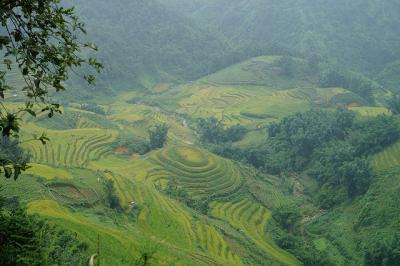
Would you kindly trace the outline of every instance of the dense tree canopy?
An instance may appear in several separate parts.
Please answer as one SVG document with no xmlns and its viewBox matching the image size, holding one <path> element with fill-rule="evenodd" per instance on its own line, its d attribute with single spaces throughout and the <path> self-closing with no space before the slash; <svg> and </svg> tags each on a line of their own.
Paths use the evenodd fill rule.
<svg viewBox="0 0 400 266">
<path fill-rule="evenodd" d="M 213 147 L 213 151 L 224 156 L 249 163 L 271 174 L 296 173 L 306 172 L 318 182 L 320 189 L 317 193 L 320 197 L 318 201 L 321 206 L 330 207 L 347 199 L 364 194 L 368 189 L 372 179 L 372 170 L 367 156 L 378 152 L 396 141 L 400 138 L 400 128 L 396 117 L 382 115 L 377 117 L 357 118 L 353 112 L 343 109 L 338 109 L 334 111 L 311 110 L 303 113 L 299 113 L 286 117 L 279 122 L 271 124 L 268 128 L 268 137 L 265 143 L 257 147 L 242 149 L 232 147 L 228 145 L 218 145 Z M 213 132 L 209 128 L 208 132 Z"/>
<path fill-rule="evenodd" d="M 155 149 L 162 148 L 164 145 L 167 139 L 169 128 L 167 124 L 159 124 L 161 125 L 157 125 L 149 130 L 149 143 L 150 149 Z"/>
<path fill-rule="evenodd" d="M 399 250 L 400 242 L 400 235 L 398 232 L 390 236 L 382 234 L 379 234 L 369 241 L 365 254 L 364 259 L 364 264 L 367 266 L 389 266 L 399 265 L 400 257 L 400 248 Z"/>
<path fill-rule="evenodd" d="M 0 265 L 8 266 L 17 265 L 31 266 L 34 265 L 40 266 L 45 265 L 82 265 L 86 263 L 88 254 L 87 255 L 88 246 L 84 243 L 79 241 L 72 233 L 57 226 L 51 225 L 40 218 L 36 216 L 31 216 L 27 214 L 25 209 L 16 202 L 16 204 L 3 206 L 4 200 L 0 204 Z"/>
<path fill-rule="evenodd" d="M 350 2 L 346 0 L 329 1 L 311 0 L 294 0 L 290 1 L 268 0 L 190 0 L 186 1 L 176 0 L 158 0 L 166 5 L 170 6 L 200 23 L 216 30 L 230 41 L 231 45 L 246 50 L 249 56 L 272 53 L 288 52 L 311 56 L 312 54 L 329 58 L 333 61 L 361 71 L 378 72 L 384 67 L 399 58 L 399 44 L 400 28 L 396 26 L 400 23 L 399 15 L 400 7 L 398 1 L 394 0 L 377 1 L 373 0 L 354 0 Z"/>
<path fill-rule="evenodd" d="M 92 43 L 81 43 L 78 39 L 79 33 L 85 33 L 84 24 L 75 16 L 73 8 L 66 8 L 61 5 L 59 0 L 23 1 L 1 1 L 0 8 L 0 49 L 6 69 L 0 71 L 0 101 L 4 101 L 7 92 L 19 92 L 25 96 L 25 106 L 14 112 L 7 109 L 2 102 L 0 106 L 0 129 L 3 136 L 17 138 L 20 127 L 20 118 L 25 112 L 35 117 L 37 113 L 46 112 L 50 118 L 56 112 L 60 113 L 60 105 L 49 100 L 49 94 L 50 90 L 60 91 L 65 89 L 64 83 L 68 78 L 68 71 L 83 65 L 90 65 L 98 72 L 102 66 L 93 58 L 84 59 L 81 55 L 84 48 L 97 49 Z M 12 156 L 0 160 L 8 160 L 8 164 L 1 164 L 8 178 L 11 170 L 16 178 L 21 171 L 26 169 L 27 165 L 19 160 L 14 160 Z M 15 68 L 19 70 L 26 84 L 22 87 L 13 88 L 7 81 L 7 73 Z M 85 75 L 84 78 L 90 83 L 94 82 L 94 75 Z M 38 139 L 43 142 L 47 140 L 46 136 L 42 136 Z"/>
<path fill-rule="evenodd" d="M 203 143 L 209 143 L 216 144 L 230 142 L 234 142 L 238 141 L 243 138 L 247 131 L 245 127 L 238 125 L 227 127 L 220 121 L 214 117 L 210 117 L 205 119 L 202 118 L 198 120 L 197 126 L 199 131 L 200 138 Z"/>
</svg>

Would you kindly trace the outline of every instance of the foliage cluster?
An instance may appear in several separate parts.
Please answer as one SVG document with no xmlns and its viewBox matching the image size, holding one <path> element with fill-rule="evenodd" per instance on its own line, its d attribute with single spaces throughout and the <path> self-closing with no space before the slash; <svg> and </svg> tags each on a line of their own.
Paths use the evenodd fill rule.
<svg viewBox="0 0 400 266">
<path fill-rule="evenodd" d="M 398 3 L 394 0 L 383 1 L 361 0 L 355 0 L 350 3 L 345 0 L 330 2 L 314 0 L 309 1 L 295 0 L 291 1 L 257 0 L 181 1 L 177 0 L 158 0 L 171 7 L 194 20 L 199 24 L 216 30 L 228 40 L 233 47 L 246 51 L 249 58 L 256 55 L 282 52 L 300 55 L 309 56 L 316 55 L 360 71 L 379 72 L 388 64 L 399 59 L 398 48 L 395 44 L 399 42 L 398 28 L 392 26 L 399 24 L 400 20 L 397 15 L 400 11 Z M 367 7 L 366 9 L 359 8 L 362 6 Z"/>
<path fill-rule="evenodd" d="M 81 107 L 82 110 L 88 111 L 101 115 L 106 115 L 104 108 L 96 104 L 90 103 L 86 103 L 88 104 L 82 104 Z"/>
<path fill-rule="evenodd" d="M 4 101 L 6 92 L 21 90 L 25 98 L 25 105 L 16 111 L 8 110 L 4 104 L 0 104 L 0 129 L 3 136 L 18 138 L 18 134 L 20 130 L 20 122 L 22 115 L 27 114 L 34 116 L 40 113 L 47 113 L 48 117 L 53 117 L 55 113 L 61 113 L 60 104 L 49 101 L 48 93 L 52 90 L 58 92 L 66 89 L 64 84 L 68 77 L 68 70 L 87 65 L 91 66 L 95 71 L 100 71 L 102 65 L 93 58 L 82 58 L 82 50 L 90 49 L 97 50 L 92 43 L 81 43 L 78 39 L 79 33 L 85 33 L 84 25 L 75 14 L 73 8 L 66 8 L 61 5 L 59 0 L 29 1 L 6 1 L 0 2 L 0 22 L 3 28 L 0 32 L 0 49 L 6 69 L 0 71 L 0 98 Z M 21 172 L 27 168 L 26 164 L 12 161 L 10 157 L 6 168 L 3 164 L 3 169 L 8 178 L 12 173 L 16 179 Z M 6 74 L 15 69 L 18 69 L 25 83 L 25 87 L 13 88 L 6 78 Z M 93 75 L 89 74 L 83 77 L 88 83 L 93 84 L 95 79 Z M 48 140 L 43 136 L 37 139 L 43 143 Z"/>
<path fill-rule="evenodd" d="M 149 147 L 151 150 L 156 149 L 162 148 L 164 145 L 167 139 L 169 128 L 167 124 L 163 123 L 155 126 L 154 127 L 149 129 Z"/>
<path fill-rule="evenodd" d="M 321 72 L 318 82 L 320 86 L 324 88 L 329 87 L 339 87 L 347 89 L 365 98 L 368 102 L 372 103 L 374 99 L 373 98 L 374 92 L 378 91 L 381 87 L 378 83 L 360 74 L 348 71 L 333 69 L 335 68 L 328 68 Z"/>
<path fill-rule="evenodd" d="M 334 112 L 329 111 L 313 110 L 297 114 L 284 118 L 281 122 L 272 124 L 268 128 L 268 138 L 264 144 L 258 147 L 247 149 L 237 149 L 227 145 L 221 145 L 214 147 L 214 151 L 221 155 L 235 159 L 244 161 L 273 174 L 281 174 L 285 172 L 306 172 L 319 183 L 320 206 L 329 207 L 346 199 L 361 195 L 367 191 L 372 178 L 372 174 L 368 156 L 378 152 L 398 140 L 400 136 L 400 130 L 397 119 L 391 116 L 380 116 L 372 118 L 357 118 L 353 112 L 342 109 L 338 109 Z"/>
<path fill-rule="evenodd" d="M 108 206 L 109 207 L 116 210 L 120 210 L 121 208 L 121 204 L 114 185 L 114 181 L 111 179 L 106 179 L 103 184 L 104 186 L 105 197 L 106 203 Z"/>
<path fill-rule="evenodd" d="M 201 213 L 206 215 L 208 212 L 209 208 L 208 201 L 203 199 L 194 199 L 181 187 L 180 187 L 174 179 L 170 179 L 172 180 L 169 180 L 167 186 L 164 190 L 165 193 L 170 196 L 175 198 L 180 201 L 184 203 L 189 207 Z"/>
<path fill-rule="evenodd" d="M 395 234 L 391 235 L 383 234 L 379 234 L 369 241 L 366 247 L 366 251 L 364 257 L 365 266 L 373 266 L 380 265 L 385 266 L 394 265 L 398 265 L 400 260 L 400 252 L 399 248 L 400 244 L 400 235 L 397 231 Z"/>
<path fill-rule="evenodd" d="M 294 65 L 295 63 L 293 58 L 289 56 L 283 56 L 280 58 L 275 63 L 281 70 L 281 75 L 290 78 L 294 75 L 295 67 Z"/>
<path fill-rule="evenodd" d="M 152 127 L 148 130 L 149 137 L 148 141 L 147 139 L 127 134 L 121 135 L 118 141 L 113 144 L 113 148 L 118 148 L 122 147 L 126 149 L 128 154 L 137 154 L 144 155 L 152 150 L 162 148 L 167 140 L 169 128 L 167 124 L 163 123 L 164 124 L 159 124 Z"/>
<path fill-rule="evenodd" d="M 22 171 L 28 168 L 28 164 L 30 156 L 20 147 L 17 139 L 7 136 L 0 136 L 0 166 L 3 169 L 0 169 L 0 174 L 3 170 L 6 178 L 10 178 L 13 176 L 16 180 Z"/>
<path fill-rule="evenodd" d="M 335 265 L 327 255 L 326 251 L 320 251 L 316 249 L 314 245 L 307 240 L 304 239 L 304 227 L 301 221 L 302 214 L 300 212 L 298 206 L 291 204 L 284 204 L 274 209 L 272 213 L 273 221 L 269 224 L 272 229 L 270 230 L 274 239 L 279 246 L 294 255 L 305 265 L 316 265 L 314 266 L 322 265 L 331 266 Z"/>
<path fill-rule="evenodd" d="M 49 224 L 39 217 L 28 215 L 25 209 L 18 204 L 9 208 L 2 208 L 0 205 L 0 265 L 6 265 L 83 265 L 87 262 L 88 256 L 87 251 L 88 247 L 85 243 L 81 242 L 70 232 Z"/>
<path fill-rule="evenodd" d="M 203 118 L 199 119 L 197 125 L 198 131 L 200 136 L 200 140 L 204 143 L 212 144 L 216 144 L 230 142 L 235 142 L 241 140 L 247 132 L 246 128 L 240 125 L 236 125 L 228 128 L 225 127 L 223 123 L 214 117 L 210 117 L 205 119 Z"/>
</svg>

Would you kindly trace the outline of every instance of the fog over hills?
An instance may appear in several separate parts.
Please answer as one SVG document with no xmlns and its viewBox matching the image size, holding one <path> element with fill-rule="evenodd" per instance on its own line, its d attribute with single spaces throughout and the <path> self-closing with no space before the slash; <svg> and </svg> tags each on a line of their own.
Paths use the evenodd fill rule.
<svg viewBox="0 0 400 266">
<path fill-rule="evenodd" d="M 10 1 L 0 2 L 0 56 L 0 202 L 0 265 L 74 265 L 279 266 L 400 266 L 400 2 L 396 0 L 137 0 Z M 73 7 L 77 16 L 84 22 L 87 34 L 79 33 L 69 10 L 62 6 Z M 86 57 L 96 57 L 105 67 L 96 74 L 97 61 Z M 93 42 L 99 49 L 85 49 L 85 41 Z"/>
</svg>

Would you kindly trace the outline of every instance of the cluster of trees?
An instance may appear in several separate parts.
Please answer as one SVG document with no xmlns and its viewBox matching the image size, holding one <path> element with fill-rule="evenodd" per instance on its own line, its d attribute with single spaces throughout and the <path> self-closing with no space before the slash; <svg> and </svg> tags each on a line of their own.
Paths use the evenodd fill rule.
<svg viewBox="0 0 400 266">
<path fill-rule="evenodd" d="M 287 56 L 283 56 L 276 61 L 278 62 L 275 62 L 276 66 L 278 66 L 281 70 L 281 75 L 286 76 L 284 77 L 291 78 L 295 73 L 295 63 L 293 57 Z"/>
<path fill-rule="evenodd" d="M 15 265 L 84 265 L 88 259 L 88 246 L 84 242 L 80 242 L 72 233 L 50 224 L 37 216 L 27 215 L 25 208 L 21 207 L 17 201 L 15 204 L 6 204 L 5 199 L 0 199 L 0 265 L 8 266 Z"/>
<path fill-rule="evenodd" d="M 272 213 L 273 223 L 269 225 L 273 228 L 271 232 L 275 242 L 282 248 L 294 255 L 305 265 L 313 265 L 317 266 L 321 265 L 328 266 L 335 265 L 327 255 L 326 252 L 318 251 L 313 244 L 304 240 L 304 227 L 300 220 L 302 216 L 297 205 L 291 204 L 285 204 L 274 209 Z"/>
<path fill-rule="evenodd" d="M 320 189 L 318 195 L 320 196 L 319 203 L 324 207 L 329 207 L 346 199 L 361 195 L 368 189 L 372 176 L 371 168 L 367 156 L 380 151 L 400 138 L 400 129 L 397 119 L 392 116 L 382 116 L 366 118 L 357 118 L 353 112 L 343 109 L 339 109 L 333 112 L 317 110 L 312 110 L 287 117 L 278 123 L 272 124 L 268 127 L 268 138 L 264 144 L 254 148 L 246 149 L 239 149 L 226 145 L 215 146 L 213 151 L 223 156 L 247 162 L 272 174 L 281 174 L 287 172 L 306 172 L 318 182 Z"/>
<path fill-rule="evenodd" d="M 121 206 L 119 198 L 115 189 L 114 182 L 112 179 L 108 179 L 104 180 L 103 184 L 105 195 L 106 205 L 107 203 L 108 207 L 116 210 L 121 210 Z"/>
<path fill-rule="evenodd" d="M 148 130 L 149 138 L 148 140 L 143 138 L 127 135 L 121 137 L 118 141 L 113 144 L 113 148 L 118 148 L 122 147 L 126 149 L 129 154 L 137 153 L 142 155 L 147 153 L 153 150 L 161 148 L 164 146 L 168 136 L 169 128 L 167 124 L 163 123 L 164 124 L 159 124 L 152 127 Z"/>
<path fill-rule="evenodd" d="M 167 139 L 168 135 L 169 128 L 167 124 L 163 123 L 155 126 L 149 129 L 149 147 L 151 150 L 158 149 L 163 147 Z"/>
<path fill-rule="evenodd" d="M 382 87 L 379 84 L 372 80 L 360 74 L 348 71 L 333 69 L 335 68 L 328 68 L 321 72 L 318 83 L 322 87 L 339 87 L 347 89 L 362 97 L 369 102 L 373 102 L 373 93 Z"/>
<path fill-rule="evenodd" d="M 104 108 L 96 104 L 91 103 L 87 103 L 85 104 L 81 104 L 81 109 L 84 110 L 88 111 L 101 115 L 106 115 Z"/>
<path fill-rule="evenodd" d="M 271 54 L 271 45 L 278 46 L 282 50 L 286 49 L 298 54 L 305 55 L 316 54 L 353 69 L 377 73 L 381 71 L 384 66 L 400 58 L 396 44 L 400 41 L 398 29 L 392 25 L 398 25 L 400 21 L 398 15 L 400 8 L 396 0 L 374 1 L 355 0 L 350 3 L 346 0 L 330 1 L 303 1 L 297 0 L 288 2 L 269 0 L 262 1 L 256 0 L 248 0 L 245 5 L 242 0 L 196 1 L 161 0 L 166 4 L 192 18 L 200 24 L 217 30 L 230 41 L 232 46 L 247 51 L 249 57 L 254 56 L 250 48 L 256 48 L 259 54 Z M 363 10 L 359 7 L 367 5 L 369 10 Z"/>
<path fill-rule="evenodd" d="M 391 110 L 393 114 L 398 115 L 400 114 L 400 95 L 398 94 L 394 94 L 387 102 L 387 107 Z"/>
<path fill-rule="evenodd" d="M 289 158 L 285 164 L 278 161 L 265 160 L 264 167 L 270 171 L 302 171 L 307 170 L 311 177 L 318 181 L 321 188 L 319 203 L 324 207 L 329 207 L 338 202 L 343 201 L 346 197 L 337 192 L 344 189 L 350 198 L 363 194 L 368 189 L 372 176 L 371 170 L 367 156 L 379 151 L 398 140 L 400 136 L 400 130 L 397 120 L 390 116 L 379 116 L 374 118 L 356 119 L 352 112 L 340 109 L 334 112 L 311 111 L 301 114 L 297 114 L 269 127 L 269 140 L 267 141 L 266 152 L 271 158 L 276 151 L 281 159 Z"/>
<path fill-rule="evenodd" d="M 29 157 L 20 146 L 19 133 L 21 129 L 21 117 L 26 114 L 33 116 L 44 112 L 50 119 L 56 113 L 61 113 L 60 104 L 50 101 L 48 96 L 51 91 L 59 92 L 65 89 L 65 82 L 68 78 L 68 70 L 82 66 L 91 66 L 98 72 L 102 66 L 93 58 L 83 58 L 85 48 L 96 50 L 95 46 L 90 43 L 83 43 L 76 38 L 85 32 L 84 25 L 75 14 L 73 8 L 66 8 L 57 0 L 35 1 L 14 1 L 6 0 L 0 2 L 0 47 L 2 58 L 5 68 L 0 70 L 0 100 L 4 101 L 6 92 L 19 91 L 24 97 L 25 105 L 17 110 L 7 109 L 2 103 L 0 107 L 0 172 L 7 178 L 17 179 L 23 171 L 28 168 Z M 28 215 L 25 208 L 20 206 L 19 201 L 13 200 L 13 204 L 5 204 L 4 198 L 0 198 L 0 265 L 85 265 L 88 258 L 88 245 L 77 240 L 77 236 L 56 226 L 50 224 L 36 216 Z M 6 78 L 7 74 L 15 69 L 19 71 L 25 82 L 25 86 L 13 87 Z M 89 73 L 83 77 L 88 83 L 93 84 L 95 77 Z M 49 139 L 44 135 L 32 139 L 44 143 Z"/>
<path fill-rule="evenodd" d="M 372 239 L 367 243 L 365 252 L 364 257 L 364 266 L 374 266 L 379 265 L 386 266 L 395 265 L 399 265 L 400 257 L 400 249 L 399 251 L 400 243 L 400 234 L 397 232 L 391 235 L 383 234 L 378 234 Z"/>
<path fill-rule="evenodd" d="M 3 136 L 0 136 L 0 173 L 4 173 L 5 178 L 12 178 L 17 179 L 20 174 L 24 170 L 28 168 L 28 163 L 31 156 L 23 150 L 19 145 L 19 142 L 17 138 L 13 138 L 4 134 Z M 0 125 L 1 128 L 1 122 Z"/>
<path fill-rule="evenodd" d="M 195 79 L 213 72 L 222 67 L 228 64 L 223 61 L 229 59 L 228 53 L 232 52 L 229 46 L 225 45 L 222 37 L 211 30 L 205 30 L 200 26 L 195 24 L 191 20 L 153 0 L 143 1 L 136 1 L 124 0 L 114 3 L 104 0 L 98 0 L 95 6 L 85 0 L 74 0 L 73 2 L 90 30 L 88 34 L 91 40 L 99 45 L 99 52 L 97 56 L 105 65 L 105 71 L 97 77 L 99 86 L 109 87 L 110 82 L 114 87 L 127 88 L 133 84 L 147 87 L 164 79 L 188 80 Z M 102 16 L 107 11 L 109 16 Z M 136 11 L 133 17 L 132 10 Z"/>
<path fill-rule="evenodd" d="M 198 132 L 200 136 L 200 140 L 204 143 L 209 144 L 217 144 L 229 142 L 235 142 L 241 140 L 247 132 L 246 128 L 240 125 L 236 125 L 228 128 L 223 124 L 223 122 L 213 117 L 208 118 L 204 119 L 203 118 L 199 119 L 197 124 Z"/>
</svg>

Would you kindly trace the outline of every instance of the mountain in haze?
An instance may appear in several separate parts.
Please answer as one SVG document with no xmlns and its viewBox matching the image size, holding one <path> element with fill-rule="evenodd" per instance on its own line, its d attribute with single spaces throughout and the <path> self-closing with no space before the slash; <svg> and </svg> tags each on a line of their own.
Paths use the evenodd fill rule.
<svg viewBox="0 0 400 266">
<path fill-rule="evenodd" d="M 132 1 L 122 0 L 113 3 L 103 0 L 96 1 L 96 5 L 89 1 L 75 0 L 74 3 L 80 16 L 87 25 L 88 39 L 99 45 L 100 51 L 97 56 L 106 67 L 99 79 L 103 86 L 128 88 L 137 87 L 151 87 L 159 82 L 193 80 L 254 56 L 273 54 L 290 54 L 300 57 L 314 57 L 323 58 L 334 64 L 369 74 L 375 75 L 399 58 L 400 44 L 400 20 L 397 15 L 400 11 L 400 5 L 393 0 L 377 1 L 349 1 L 340 0 L 335 2 L 294 0 L 290 1 L 263 0 L 219 0 L 215 1 L 195 0 L 184 1 L 172 0 L 136 0 Z"/>
<path fill-rule="evenodd" d="M 289 1 L 271 0 L 219 0 L 215 1 L 199 0 L 182 1 L 178 0 L 159 0 L 171 8 L 190 18 L 219 32 L 227 38 L 232 46 L 247 49 L 251 47 L 256 47 L 260 53 L 269 54 L 277 47 L 305 56 L 313 54 L 330 58 L 333 62 L 346 65 L 350 68 L 368 73 L 377 73 L 390 63 L 399 58 L 400 44 L 400 19 L 398 15 L 400 11 L 400 2 L 392 0 L 377 1 L 371 0 L 361 0 L 349 1 L 293 0 Z"/>
<path fill-rule="evenodd" d="M 230 51 L 228 47 L 220 37 L 212 31 L 204 30 L 189 19 L 153 0 L 122 0 L 114 2 L 99 0 L 95 4 L 91 1 L 76 0 L 72 3 L 76 6 L 78 14 L 86 24 L 88 35 L 88 39 L 99 46 L 99 52 L 96 56 L 104 63 L 105 69 L 99 80 L 114 86 L 128 87 L 130 88 L 134 85 L 150 86 L 160 80 L 189 80 L 194 79 L 213 71 L 221 64 L 220 58 Z"/>
</svg>

